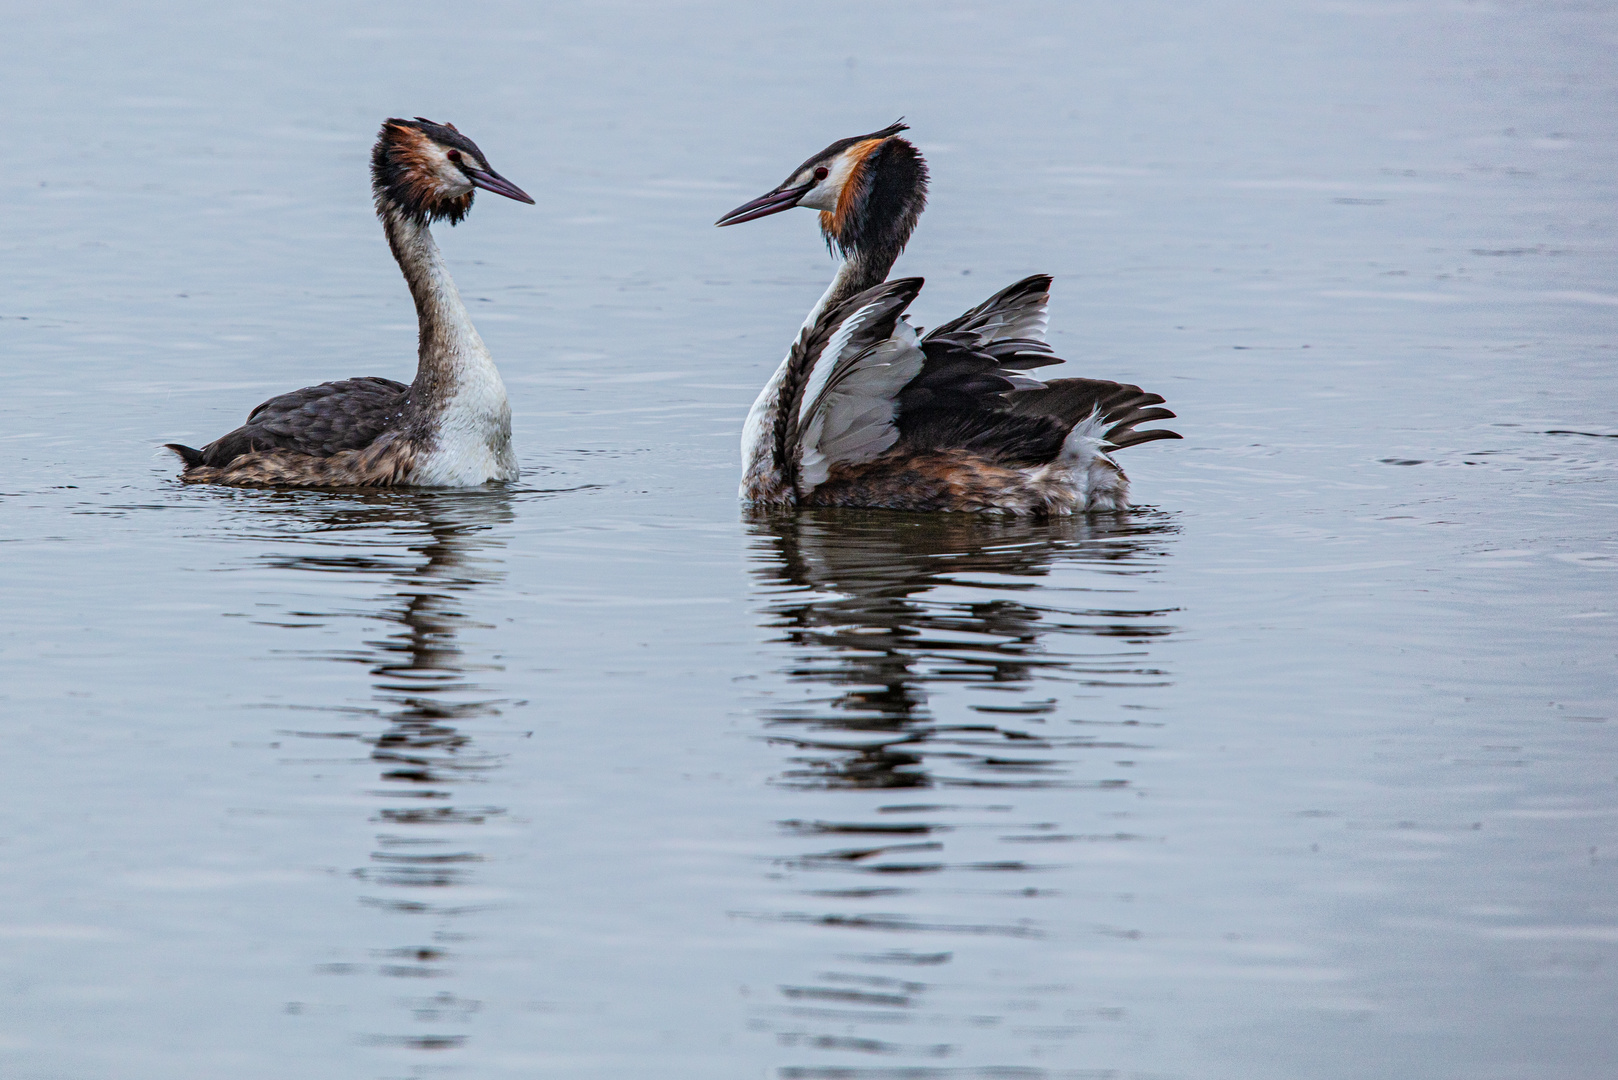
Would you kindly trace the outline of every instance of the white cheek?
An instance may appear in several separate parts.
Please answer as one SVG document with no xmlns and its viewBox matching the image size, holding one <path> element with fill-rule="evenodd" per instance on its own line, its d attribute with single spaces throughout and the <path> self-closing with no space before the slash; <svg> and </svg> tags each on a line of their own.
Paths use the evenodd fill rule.
<svg viewBox="0 0 1618 1080">
<path fill-rule="evenodd" d="M 836 210 L 839 197 L 845 185 L 850 178 L 855 162 L 853 158 L 846 152 L 832 163 L 829 175 L 814 189 L 797 204 L 802 207 L 831 212 Z"/>
<path fill-rule="evenodd" d="M 427 162 L 427 167 L 438 189 L 440 197 L 457 198 L 473 190 L 473 186 L 459 166 L 448 158 L 447 154 L 435 147 Z"/>
<path fill-rule="evenodd" d="M 458 167 L 446 162 L 437 171 L 437 179 L 450 197 L 458 197 L 472 190 L 474 186 L 466 176 Z"/>
<path fill-rule="evenodd" d="M 835 211 L 838 195 L 837 189 L 827 180 L 811 191 L 799 201 L 798 206 L 823 211 Z"/>
</svg>

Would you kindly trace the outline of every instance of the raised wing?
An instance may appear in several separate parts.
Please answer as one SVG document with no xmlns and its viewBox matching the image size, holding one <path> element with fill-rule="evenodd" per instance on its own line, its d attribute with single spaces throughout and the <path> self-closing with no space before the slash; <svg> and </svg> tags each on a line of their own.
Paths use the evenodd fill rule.
<svg viewBox="0 0 1618 1080">
<path fill-rule="evenodd" d="M 921 343 L 925 358 L 921 373 L 900 393 L 897 425 L 906 447 L 915 450 L 966 449 L 1007 464 L 1031 465 L 1053 460 L 1060 452 L 1068 430 L 1058 418 L 1009 412 L 1006 403 L 1026 392 L 1042 390 L 1046 384 L 1023 373 L 1029 369 L 1063 363 L 1044 342 L 1050 276 L 1036 275 L 1015 283 L 964 314 L 926 334 Z"/>
<path fill-rule="evenodd" d="M 960 316 L 934 329 L 926 337 L 961 332 L 974 333 L 988 341 L 1011 337 L 1045 343 L 1048 320 L 1047 310 L 1052 279 L 1049 275 L 1039 274 L 1023 279 L 1002 290 Z"/>
<path fill-rule="evenodd" d="M 800 493 L 806 493 L 825 481 L 832 466 L 870 461 L 897 442 L 896 419 L 899 393 L 920 372 L 924 359 L 916 334 L 900 316 L 922 288 L 922 278 L 889 281 L 859 294 L 829 310 L 794 344 L 777 424 L 776 460 Z"/>
<path fill-rule="evenodd" d="M 1057 460 L 1077 425 L 1103 440 L 1103 451 L 1179 435 L 1163 429 L 1136 430 L 1138 424 L 1175 415 L 1159 406 L 1164 399 L 1134 386 L 1101 380 L 1067 379 L 1042 382 L 1021 373 L 1029 368 L 1062 363 L 1043 341 L 1049 278 L 1041 275 L 1019 282 L 920 339 L 901 316 L 920 290 L 921 279 L 902 279 L 872 288 L 829 310 L 800 336 L 789 356 L 775 426 L 774 456 L 781 475 L 802 496 L 826 481 L 833 467 L 870 461 L 902 442 L 907 451 L 967 450 L 1007 465 L 1030 466 Z"/>
<path fill-rule="evenodd" d="M 899 423 L 906 440 L 918 446 L 942 448 L 951 445 L 975 449 L 994 444 L 997 425 L 988 422 L 987 414 L 1003 412 L 1009 392 L 1041 389 L 1046 384 L 1023 373 L 1030 369 L 1061 363 L 1044 340 L 1051 277 L 1037 274 L 1013 284 L 962 315 L 932 330 L 921 339 L 926 362 L 915 380 L 900 395 Z M 1051 454 L 1059 451 L 1061 439 L 1051 432 L 1036 440 L 1042 448 L 1022 447 L 1015 456 L 1016 461 L 1043 453 L 1044 444 L 1051 443 Z M 1022 436 L 1007 436 L 1019 446 L 1026 441 Z"/>
<path fill-rule="evenodd" d="M 1009 286 L 960 316 L 935 328 L 924 336 L 924 341 L 951 339 L 976 348 L 997 359 L 1003 368 L 1024 370 L 1061 362 L 1046 343 L 1047 311 L 1052 277 L 1042 274 L 1028 277 Z"/>
<path fill-rule="evenodd" d="M 201 464 L 220 467 L 249 451 L 283 449 L 320 457 L 367 446 L 398 416 L 409 388 L 406 384 L 378 377 L 363 377 L 320 384 L 277 396 L 255 407 L 245 424 L 201 449 Z"/>
<path fill-rule="evenodd" d="M 1051 277 L 1038 274 L 1013 284 L 961 316 L 933 330 L 922 339 L 926 360 L 921 374 L 901 393 L 898 425 L 906 445 L 919 449 L 966 448 L 1008 463 L 1031 464 L 1056 459 L 1068 434 L 1078 425 L 1093 420 L 1107 451 L 1180 435 L 1163 429 L 1136 430 L 1136 425 L 1176 415 L 1159 406 L 1165 399 L 1134 386 L 1105 380 L 1061 379 L 1042 382 L 1020 373 L 1029 369 L 1063 363 L 1044 342 Z"/>
</svg>

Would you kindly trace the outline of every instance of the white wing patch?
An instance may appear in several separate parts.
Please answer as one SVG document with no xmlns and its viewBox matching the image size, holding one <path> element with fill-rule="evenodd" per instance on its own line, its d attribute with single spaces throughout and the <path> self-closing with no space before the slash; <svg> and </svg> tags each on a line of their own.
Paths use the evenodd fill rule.
<svg viewBox="0 0 1618 1080">
<path fill-rule="evenodd" d="M 879 300 L 861 307 L 848 316 L 838 327 L 818 357 L 804 386 L 800 400 L 798 422 L 801 429 L 812 412 L 818 407 L 820 398 L 840 365 L 857 360 L 857 356 L 848 355 L 850 346 L 857 333 L 868 323 L 877 318 L 888 299 L 884 297 Z"/>
<path fill-rule="evenodd" d="M 893 305 L 885 300 L 861 309 L 843 323 L 820 356 L 807 384 L 799 414 L 799 489 L 805 494 L 825 481 L 832 466 L 870 461 L 894 445 L 898 436 L 895 420 L 897 394 L 919 373 L 925 360 L 916 333 L 903 319 L 898 320 L 888 339 L 853 353 L 850 345 L 859 327 Z"/>
</svg>

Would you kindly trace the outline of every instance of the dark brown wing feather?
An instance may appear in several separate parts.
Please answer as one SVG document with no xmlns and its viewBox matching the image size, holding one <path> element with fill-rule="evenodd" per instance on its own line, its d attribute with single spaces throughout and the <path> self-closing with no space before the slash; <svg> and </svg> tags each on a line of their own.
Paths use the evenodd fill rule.
<svg viewBox="0 0 1618 1080">
<path fill-rule="evenodd" d="M 1011 393 L 1018 385 L 1016 373 L 1004 366 L 1004 357 L 981 345 L 970 334 L 932 334 L 923 340 L 924 363 L 921 372 L 898 393 L 896 422 L 902 447 L 915 452 L 969 450 L 995 462 L 1011 465 L 1035 465 L 1055 459 L 1070 427 L 1054 417 L 1007 411 L 1006 400 L 1020 395 Z M 1058 362 L 1054 358 L 1038 356 L 1043 363 Z"/>
<path fill-rule="evenodd" d="M 195 463 L 182 452 L 188 466 L 195 464 L 219 467 L 248 452 L 280 449 L 325 458 L 344 450 L 359 450 L 371 444 L 381 433 L 397 423 L 406 404 L 409 387 L 396 381 L 377 377 L 364 377 L 325 383 L 284 394 L 260 404 L 250 414 L 246 423 L 202 448 Z"/>
<path fill-rule="evenodd" d="M 1034 388 L 1018 373 L 1062 362 L 1042 340 L 1051 279 L 1048 275 L 1033 275 L 1005 288 L 976 307 L 930 332 L 922 342 L 928 358 L 922 372 L 901 393 L 899 427 L 909 443 L 925 449 L 962 448 L 980 452 L 1001 463 L 1036 464 L 1055 459 L 1073 426 L 1098 413 L 1108 426 L 1104 435 L 1109 450 L 1181 436 L 1165 429 L 1137 430 L 1135 425 L 1175 416 L 1169 409 L 1157 408 L 1165 399 L 1134 386 L 1105 380 L 1056 379 Z"/>
<path fill-rule="evenodd" d="M 1062 417 L 1012 412 L 1005 404 L 1025 387 L 1042 385 L 1021 373 L 1062 362 L 1042 340 L 1051 277 L 1036 274 L 1003 289 L 984 302 L 926 334 L 921 343 L 926 358 L 921 372 L 898 394 L 898 423 L 903 447 L 924 453 L 961 449 L 1003 465 L 1030 466 L 1055 459 L 1072 425 Z"/>
<path fill-rule="evenodd" d="M 1043 340 L 1046 311 L 1052 279 L 1049 275 L 1037 273 L 1003 289 L 972 309 L 932 330 L 926 338 L 954 335 L 970 335 L 993 342 L 1003 352 L 1023 353 L 1020 362 L 1005 366 L 1023 369 L 1061 362 Z"/>
<path fill-rule="evenodd" d="M 1169 409 L 1157 408 L 1165 399 L 1132 385 L 1103 380 L 1059 379 L 1031 389 L 1009 366 L 1017 360 L 975 343 L 970 336 L 953 333 L 929 336 L 922 342 L 926 358 L 922 371 L 899 392 L 897 425 L 904 448 L 919 452 L 958 449 L 972 451 L 993 462 L 1009 465 L 1039 465 L 1056 459 L 1073 427 L 1099 412 L 1107 427 L 1103 437 L 1109 451 L 1160 439 L 1179 439 L 1178 433 L 1163 429 L 1135 430 L 1138 424 L 1175 417 Z M 1041 363 L 1060 363 L 1059 358 L 1034 354 Z M 996 342 L 995 346 L 1017 346 L 1018 341 Z"/>
<path fill-rule="evenodd" d="M 1074 378 L 1051 380 L 1041 389 L 1024 390 L 1005 396 L 1003 409 L 1018 415 L 1056 418 L 1064 423 L 1066 431 L 1098 412 L 1109 426 L 1103 437 L 1110 449 L 1119 449 L 1160 439 L 1180 439 L 1179 433 L 1164 429 L 1135 430 L 1135 425 L 1155 420 L 1173 418 L 1176 414 L 1165 408 L 1155 408 L 1166 400 L 1162 396 L 1144 391 L 1137 386 L 1109 381 Z"/>
</svg>

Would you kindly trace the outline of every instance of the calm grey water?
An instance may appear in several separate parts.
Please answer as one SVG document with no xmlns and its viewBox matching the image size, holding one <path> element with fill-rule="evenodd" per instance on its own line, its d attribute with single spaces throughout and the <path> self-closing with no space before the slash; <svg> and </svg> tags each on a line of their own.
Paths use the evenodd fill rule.
<svg viewBox="0 0 1618 1080">
<path fill-rule="evenodd" d="M 1618 1071 L 1618 257 L 1618 11 L 1598 2 L 1225 3 L 5 5 L 0 55 L 8 150 L 0 159 L 0 711 L 0 1075 L 25 1080 L 767 1077 L 773 1080 L 1427 1078 L 1608 1078 Z M 748 518 L 733 501 L 741 417 L 832 270 L 805 212 L 719 232 L 710 223 L 826 143 L 906 116 L 934 168 L 933 203 L 897 272 L 929 277 L 916 318 L 932 325 L 1031 271 L 1057 274 L 1052 341 L 1083 370 L 1167 394 L 1187 440 L 1127 452 L 1141 508 L 1124 519 L 1037 525 L 850 512 Z M 540 206 L 487 199 L 441 242 L 510 388 L 524 480 L 502 492 L 352 495 L 182 488 L 160 441 L 205 442 L 271 394 L 333 377 L 413 371 L 414 313 L 368 206 L 367 149 L 382 117 L 419 114 L 458 123 Z"/>
</svg>

